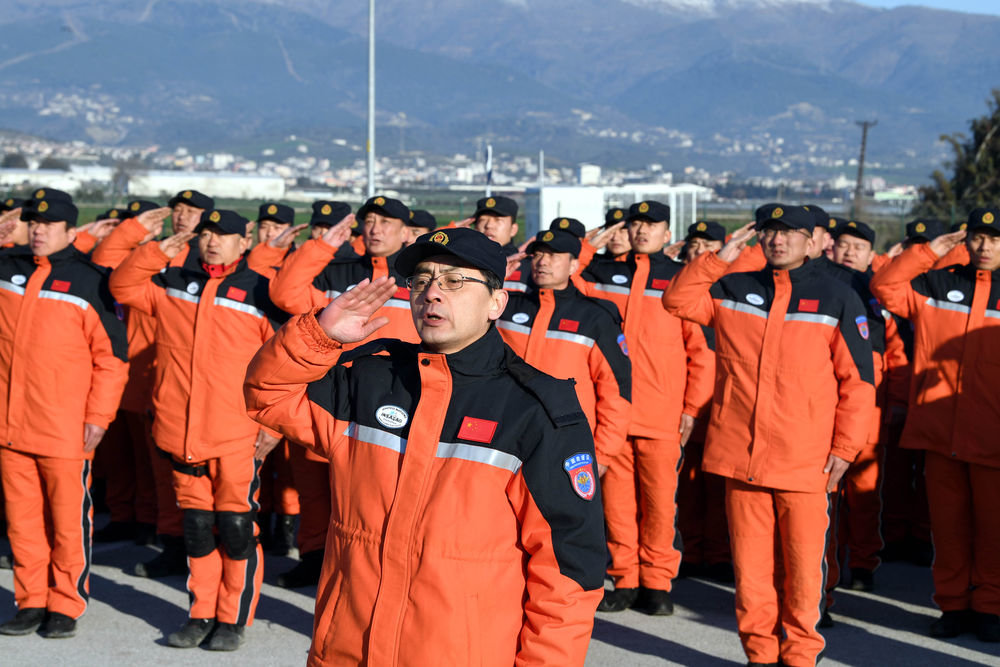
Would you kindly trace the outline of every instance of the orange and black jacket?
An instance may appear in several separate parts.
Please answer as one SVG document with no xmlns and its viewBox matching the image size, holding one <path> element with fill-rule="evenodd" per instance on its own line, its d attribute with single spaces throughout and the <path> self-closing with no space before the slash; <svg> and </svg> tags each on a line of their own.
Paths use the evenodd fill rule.
<svg viewBox="0 0 1000 667">
<path fill-rule="evenodd" d="M 332 508 L 326 560 L 319 583 L 310 664 L 431 665 L 583 665 L 595 612 L 602 595 L 605 552 L 603 515 L 591 432 L 570 383 L 539 373 L 512 353 L 495 329 L 463 350 L 449 355 L 426 353 L 413 344 L 381 339 L 347 352 L 324 334 L 312 313 L 293 318 L 259 352 L 248 369 L 245 393 L 249 414 L 261 423 L 326 456 L 331 464 Z"/>
<path fill-rule="evenodd" d="M 684 322 L 666 311 L 661 304 L 662 294 L 682 266 L 660 253 L 646 255 L 632 252 L 624 262 L 597 256 L 573 282 L 585 295 L 610 300 L 617 306 L 624 322 L 625 341 L 632 366 L 632 414 L 629 436 L 679 440 L 679 425 L 682 412 L 696 418 L 712 397 L 713 376 L 711 352 L 696 325 Z"/>
<path fill-rule="evenodd" d="M 108 272 L 90 262 L 81 252 L 72 246 L 46 257 L 35 257 L 22 246 L 0 250 L 0 445 L 28 453 L 59 458 L 88 459 L 93 455 L 83 453 L 83 429 L 86 422 L 106 429 L 115 416 L 128 375 L 126 332 L 108 288 Z"/>
<path fill-rule="evenodd" d="M 606 465 L 624 447 L 630 416 L 631 386 L 631 368 L 621 327 L 621 319 L 614 303 L 584 296 L 572 284 L 563 290 L 539 289 L 533 286 L 526 292 L 511 292 L 506 309 L 496 325 L 507 344 L 530 365 L 554 377 L 575 380 L 577 396 L 592 429 L 599 462 Z"/>
<path fill-rule="evenodd" d="M 311 239 L 289 255 L 271 283 L 270 296 L 274 303 L 289 314 L 301 314 L 327 305 L 334 299 L 367 278 L 373 280 L 387 276 L 392 277 L 397 285 L 397 291 L 373 317 L 386 316 L 390 323 L 378 330 L 377 336 L 415 342 L 418 338 L 412 319 L 409 302 L 409 291 L 405 286 L 405 276 L 400 276 L 395 270 L 394 265 L 398 252 L 386 257 L 363 256 L 340 259 L 335 258 L 336 249 L 320 239 Z"/>
<path fill-rule="evenodd" d="M 829 453 L 851 462 L 867 442 L 875 401 L 873 360 L 865 307 L 855 292 L 811 261 L 792 271 L 776 270 L 728 274 L 729 265 L 710 252 L 692 261 L 674 280 L 662 303 L 675 315 L 716 329 L 716 361 L 715 390 L 702 469 L 759 486 L 795 491 L 824 492 L 828 476 L 822 472 Z"/>
<path fill-rule="evenodd" d="M 156 375 L 153 398 L 155 414 L 153 434 L 157 447 L 189 465 L 240 451 L 252 451 L 259 427 L 247 417 L 242 397 L 242 380 L 249 360 L 287 316 L 269 301 L 267 278 L 248 268 L 245 258 L 229 273 L 211 278 L 195 253 L 189 252 L 182 266 L 173 266 L 155 242 L 138 247 L 111 275 L 111 290 L 120 303 L 155 317 Z"/>
<path fill-rule="evenodd" d="M 925 243 L 907 249 L 872 279 L 872 290 L 888 310 L 911 321 L 914 327 L 914 343 L 910 397 L 906 424 L 900 444 L 905 447 L 928 450 L 963 461 L 1000 468 L 1000 447 L 997 443 L 1000 430 L 1000 411 L 996 399 L 1000 361 L 1000 272 L 978 270 L 970 264 L 932 269 L 939 258 Z"/>
</svg>

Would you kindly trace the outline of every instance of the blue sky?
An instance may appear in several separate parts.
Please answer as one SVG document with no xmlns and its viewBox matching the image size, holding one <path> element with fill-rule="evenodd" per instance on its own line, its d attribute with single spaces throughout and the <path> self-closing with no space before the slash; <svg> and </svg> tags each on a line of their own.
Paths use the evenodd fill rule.
<svg viewBox="0 0 1000 667">
<path fill-rule="evenodd" d="M 961 11 L 996 15 L 1000 14 L 1000 2 L 996 0 L 859 0 L 864 4 L 882 7 L 894 7 L 902 5 L 916 5 Z"/>
</svg>

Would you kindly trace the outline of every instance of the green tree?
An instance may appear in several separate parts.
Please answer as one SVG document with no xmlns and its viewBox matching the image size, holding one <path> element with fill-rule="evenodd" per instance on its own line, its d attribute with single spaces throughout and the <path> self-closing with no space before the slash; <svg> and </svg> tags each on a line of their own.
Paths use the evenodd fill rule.
<svg viewBox="0 0 1000 667">
<path fill-rule="evenodd" d="M 954 171 L 948 178 L 941 170 L 935 170 L 931 176 L 933 184 L 920 187 L 920 202 L 913 211 L 914 215 L 961 221 L 973 208 L 1000 203 L 1000 89 L 993 89 L 992 99 L 988 101 L 989 111 L 987 115 L 972 120 L 970 124 L 970 138 L 961 133 L 941 136 L 941 140 L 949 144 L 955 157 L 946 166 Z"/>
</svg>

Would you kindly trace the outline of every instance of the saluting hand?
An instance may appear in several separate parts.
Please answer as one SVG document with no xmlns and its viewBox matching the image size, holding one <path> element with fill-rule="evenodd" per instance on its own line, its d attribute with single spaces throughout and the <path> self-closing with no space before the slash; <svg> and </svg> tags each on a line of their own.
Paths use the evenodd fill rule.
<svg viewBox="0 0 1000 667">
<path fill-rule="evenodd" d="M 81 226 L 78 231 L 85 231 L 95 238 L 98 243 L 109 235 L 119 221 L 111 218 L 106 218 Z"/>
<path fill-rule="evenodd" d="M 286 249 L 290 247 L 299 233 L 308 227 L 308 223 L 303 223 L 291 227 L 283 231 L 277 236 L 268 241 L 269 246 L 280 249 Z"/>
<path fill-rule="evenodd" d="M 663 254 L 672 259 L 676 259 L 679 255 L 685 244 L 684 240 L 665 246 L 663 250 Z"/>
<path fill-rule="evenodd" d="M 453 223 L 456 228 L 467 228 L 471 226 L 475 221 L 474 217 L 470 217 Z"/>
<path fill-rule="evenodd" d="M 135 218 L 148 232 L 141 243 L 145 243 L 157 237 L 162 231 L 165 219 L 172 214 L 172 209 L 168 207 L 160 207 L 160 208 L 148 210 L 141 213 Z"/>
<path fill-rule="evenodd" d="M 17 224 L 19 217 L 10 215 L 11 211 L 0 216 L 0 246 L 9 243 Z"/>
<path fill-rule="evenodd" d="M 171 259 L 178 255 L 190 240 L 195 237 L 194 232 L 182 232 L 173 235 L 165 239 L 159 243 L 160 250 Z"/>
<path fill-rule="evenodd" d="M 755 222 L 751 222 L 735 231 L 723 248 L 719 250 L 717 254 L 718 258 L 728 263 L 735 261 L 746 246 L 748 242 L 755 234 Z"/>
<path fill-rule="evenodd" d="M 830 454 L 824 467 L 823 472 L 829 474 L 828 483 L 826 489 L 827 493 L 831 493 L 836 490 L 841 479 L 850 466 L 850 462 L 835 455 Z"/>
<path fill-rule="evenodd" d="M 351 230 L 351 224 L 355 219 L 354 213 L 350 213 L 335 225 L 331 226 L 321 237 L 323 241 L 334 248 L 338 248 L 350 238 Z"/>
<path fill-rule="evenodd" d="M 606 246 L 613 234 L 625 226 L 625 221 L 623 220 L 607 228 L 596 228 L 587 232 L 585 238 L 594 248 L 598 250 Z"/>
<path fill-rule="evenodd" d="M 260 429 L 255 444 L 254 460 L 263 461 L 266 457 L 278 444 L 282 439 L 280 436 L 276 437 L 271 435 L 262 429 Z"/>
<path fill-rule="evenodd" d="M 897 242 L 888 248 L 885 255 L 891 259 L 896 257 L 900 255 L 903 251 L 903 242 Z"/>
<path fill-rule="evenodd" d="M 398 288 L 392 278 L 385 276 L 372 281 L 367 278 L 335 299 L 322 311 L 317 316 L 317 321 L 330 338 L 342 344 L 360 342 L 382 327 L 389 323 L 389 318 L 382 316 L 371 319 L 374 314 L 391 298 Z"/>
<path fill-rule="evenodd" d="M 522 250 L 506 258 L 505 278 L 509 277 L 513 272 L 517 270 L 523 260 L 527 257 L 526 253 Z"/>
<path fill-rule="evenodd" d="M 89 453 L 94 451 L 106 433 L 106 429 L 90 423 L 84 423 L 84 445 L 83 449 L 84 453 Z"/>
<path fill-rule="evenodd" d="M 929 248 L 936 253 L 938 257 L 942 257 L 965 240 L 967 233 L 964 229 L 959 231 L 953 232 L 939 236 L 928 243 Z"/>
</svg>

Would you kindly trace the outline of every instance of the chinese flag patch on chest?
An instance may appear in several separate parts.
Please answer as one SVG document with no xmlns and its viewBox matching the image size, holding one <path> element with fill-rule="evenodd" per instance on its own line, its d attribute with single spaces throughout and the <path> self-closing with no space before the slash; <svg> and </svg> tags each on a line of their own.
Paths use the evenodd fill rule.
<svg viewBox="0 0 1000 667">
<path fill-rule="evenodd" d="M 653 289 L 660 290 L 665 290 L 669 285 L 670 280 L 664 279 L 653 279 L 651 283 Z"/>
<path fill-rule="evenodd" d="M 806 312 L 817 313 L 819 306 L 819 300 L 815 299 L 799 299 L 798 310 L 800 312 Z"/>
<path fill-rule="evenodd" d="M 579 322 L 577 321 L 566 319 L 561 319 L 557 328 L 561 331 L 572 332 L 574 333 L 578 331 L 579 327 Z"/>
<path fill-rule="evenodd" d="M 71 284 L 69 281 L 59 280 L 53 280 L 51 287 L 53 291 L 61 292 L 65 293 L 69 291 Z"/>
<path fill-rule="evenodd" d="M 515 270 L 510 273 L 507 279 L 513 281 L 517 281 L 521 280 L 521 270 Z"/>
<path fill-rule="evenodd" d="M 226 294 L 226 298 L 237 301 L 244 302 L 246 297 L 247 293 L 246 291 L 232 286 L 230 286 Z"/>
<path fill-rule="evenodd" d="M 463 418 L 461 427 L 458 433 L 458 438 L 483 443 L 490 443 L 498 426 L 498 422 L 483 419 L 473 418 L 467 416 Z"/>
</svg>

